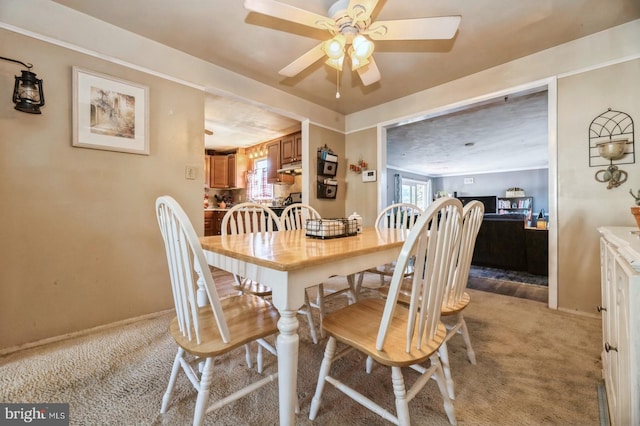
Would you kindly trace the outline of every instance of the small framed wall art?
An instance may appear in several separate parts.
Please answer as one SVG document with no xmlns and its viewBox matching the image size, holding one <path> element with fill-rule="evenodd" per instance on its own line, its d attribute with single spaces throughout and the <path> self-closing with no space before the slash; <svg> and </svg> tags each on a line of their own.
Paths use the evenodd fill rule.
<svg viewBox="0 0 640 426">
<path fill-rule="evenodd" d="M 149 155 L 149 87 L 79 68 L 73 66 L 73 94 L 72 98 L 73 120 L 73 137 L 72 146 L 79 147 L 138 154 Z"/>
</svg>

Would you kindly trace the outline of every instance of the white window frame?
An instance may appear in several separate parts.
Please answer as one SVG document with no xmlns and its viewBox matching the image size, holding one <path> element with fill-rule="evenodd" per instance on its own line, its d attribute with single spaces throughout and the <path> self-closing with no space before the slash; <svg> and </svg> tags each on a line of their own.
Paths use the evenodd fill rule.
<svg viewBox="0 0 640 426">
<path fill-rule="evenodd" d="M 252 172 L 249 176 L 247 196 L 251 200 L 259 202 L 261 201 L 273 199 L 273 184 L 267 184 L 267 157 L 260 158 L 254 159 Z"/>
<path fill-rule="evenodd" d="M 432 198 L 431 180 L 421 181 L 402 177 L 401 179 L 400 198 L 401 196 L 400 202 L 403 202 L 413 204 L 424 210 L 431 204 L 433 197 Z M 418 193 L 421 186 L 422 188 L 423 195 L 419 201 Z M 405 188 L 408 188 L 408 197 L 405 193 Z"/>
</svg>

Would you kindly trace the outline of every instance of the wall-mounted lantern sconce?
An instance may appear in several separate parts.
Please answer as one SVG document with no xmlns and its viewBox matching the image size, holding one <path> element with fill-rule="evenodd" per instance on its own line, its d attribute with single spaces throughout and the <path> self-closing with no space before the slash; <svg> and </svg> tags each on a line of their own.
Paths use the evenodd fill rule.
<svg viewBox="0 0 640 426">
<path fill-rule="evenodd" d="M 0 59 L 20 64 L 27 68 L 27 70 L 22 70 L 22 76 L 15 76 L 15 82 L 13 94 L 13 101 L 15 104 L 15 109 L 22 112 L 34 114 L 41 114 L 40 108 L 45 104 L 42 84 L 42 80 L 37 78 L 35 73 L 28 71 L 34 66 L 20 61 L 4 57 L 0 57 Z"/>
<path fill-rule="evenodd" d="M 624 156 L 628 139 L 619 139 L 617 140 L 605 141 L 596 144 L 597 149 L 600 156 L 610 161 L 609 166 L 605 169 L 597 171 L 595 175 L 595 179 L 600 182 L 608 182 L 607 190 L 619 186 L 627 180 L 627 172 L 619 170 L 617 166 L 613 165 L 613 160 L 616 160 Z"/>
</svg>

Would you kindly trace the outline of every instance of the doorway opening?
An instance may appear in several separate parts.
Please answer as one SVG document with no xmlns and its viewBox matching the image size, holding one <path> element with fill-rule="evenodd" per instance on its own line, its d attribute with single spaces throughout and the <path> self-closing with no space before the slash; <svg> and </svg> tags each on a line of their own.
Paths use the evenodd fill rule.
<svg viewBox="0 0 640 426">
<path fill-rule="evenodd" d="M 542 144 L 538 144 L 536 156 L 545 156 L 545 165 L 537 167 L 536 176 L 542 176 L 544 182 L 541 186 L 537 183 L 528 185 L 531 192 L 536 194 L 530 216 L 537 216 L 542 209 L 548 217 L 548 249 L 547 262 L 548 266 L 546 302 L 550 308 L 557 309 L 557 234 L 555 227 L 557 216 L 557 188 L 556 119 L 556 79 L 548 80 L 489 94 L 423 113 L 417 116 L 382 124 L 378 128 L 378 169 L 385 171 L 379 175 L 378 210 L 392 200 L 391 183 L 398 171 L 408 177 L 420 179 L 421 174 L 409 175 L 414 170 L 408 162 L 398 164 L 398 158 L 402 159 L 403 150 L 393 144 L 399 133 L 408 145 L 409 157 L 417 159 L 425 164 L 433 163 L 441 167 L 438 172 L 428 175 L 435 195 L 472 195 L 479 196 L 492 195 L 506 197 L 504 191 L 512 186 L 509 181 L 503 181 L 500 187 L 484 186 L 495 171 L 491 165 L 482 170 L 482 161 L 478 159 L 480 166 L 466 173 L 460 170 L 448 174 L 441 169 L 456 162 L 456 155 L 465 159 L 459 163 L 471 163 L 476 156 L 466 154 L 462 147 L 469 143 L 476 143 L 478 149 L 485 147 L 486 137 L 494 139 L 490 141 L 494 151 L 482 153 L 490 159 L 495 157 L 509 164 L 510 153 L 533 156 L 527 151 L 530 147 L 527 138 L 531 132 L 528 125 L 517 130 L 517 116 L 495 123 L 489 122 L 491 105 L 498 102 L 509 103 L 527 98 L 537 99 L 538 103 L 533 110 L 525 108 L 519 113 L 524 115 L 522 121 L 527 123 L 532 116 L 542 120 L 538 123 L 536 132 L 543 138 Z M 416 155 L 420 148 L 417 135 L 424 135 L 416 124 L 412 130 L 405 125 L 439 120 L 440 130 L 452 129 L 455 118 L 466 119 L 464 126 L 472 130 L 467 133 L 468 138 L 456 136 L 461 132 L 450 132 L 450 137 L 438 138 L 428 154 Z M 500 173 L 507 173 L 510 178 L 524 174 L 527 167 L 522 168 L 514 167 L 500 169 Z M 476 111 L 476 121 L 484 120 L 484 124 L 470 121 L 470 111 Z M 445 158 L 438 158 L 433 150 L 443 152 Z M 500 147 L 497 141 L 501 138 L 505 139 L 505 145 Z M 464 186 L 468 181 L 473 184 Z M 539 103 L 541 97 L 544 103 Z"/>
</svg>

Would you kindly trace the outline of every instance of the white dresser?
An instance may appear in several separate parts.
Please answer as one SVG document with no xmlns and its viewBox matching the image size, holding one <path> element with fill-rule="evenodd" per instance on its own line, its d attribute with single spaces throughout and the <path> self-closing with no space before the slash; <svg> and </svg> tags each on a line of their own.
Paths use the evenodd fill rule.
<svg viewBox="0 0 640 426">
<path fill-rule="evenodd" d="M 602 316 L 603 340 L 602 363 L 611 423 L 615 426 L 640 425 L 640 243 L 640 236 L 630 233 L 639 229 L 631 227 L 602 227 L 597 229 L 601 235 L 600 241 L 602 302 L 599 308 Z"/>
</svg>

